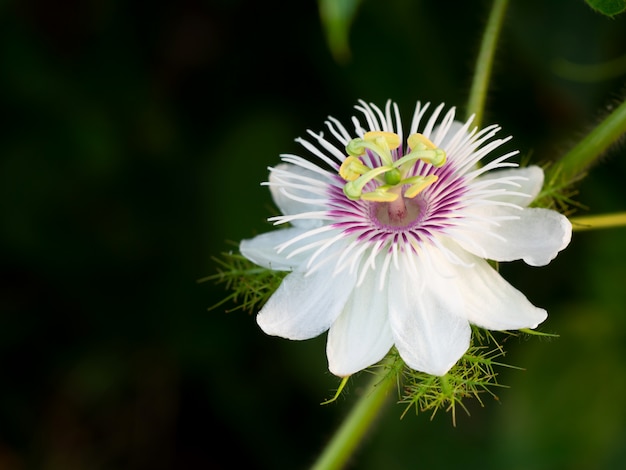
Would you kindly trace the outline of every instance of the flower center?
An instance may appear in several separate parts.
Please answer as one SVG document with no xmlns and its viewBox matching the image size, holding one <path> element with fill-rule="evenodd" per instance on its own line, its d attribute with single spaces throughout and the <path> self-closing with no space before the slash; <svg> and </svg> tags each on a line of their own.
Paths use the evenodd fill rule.
<svg viewBox="0 0 626 470">
<path fill-rule="evenodd" d="M 408 137 L 407 144 L 410 152 L 395 161 L 391 153 L 401 145 L 400 137 L 394 133 L 381 131 L 367 132 L 363 137 L 351 140 L 346 147 L 348 155 L 339 169 L 339 174 L 346 182 L 343 189 L 345 195 L 352 200 L 363 200 L 381 203 L 377 211 L 377 218 L 383 223 L 396 226 L 405 226 L 419 215 L 418 205 L 411 200 L 438 179 L 437 175 L 415 175 L 413 169 L 419 160 L 439 168 L 446 163 L 446 155 L 443 149 L 437 147 L 422 134 L 413 134 Z M 371 168 L 365 164 L 362 157 L 369 151 L 379 157 L 380 165 Z M 379 183 L 373 190 L 365 192 L 365 187 L 372 181 Z"/>
</svg>

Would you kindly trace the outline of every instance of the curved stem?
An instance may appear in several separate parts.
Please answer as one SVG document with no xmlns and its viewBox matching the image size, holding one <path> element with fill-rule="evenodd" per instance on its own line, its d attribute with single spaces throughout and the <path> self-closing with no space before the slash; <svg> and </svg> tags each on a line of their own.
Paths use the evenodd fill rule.
<svg viewBox="0 0 626 470">
<path fill-rule="evenodd" d="M 508 0 L 494 0 L 486 28 L 483 34 L 481 45 L 477 59 L 468 102 L 466 111 L 468 119 L 473 114 L 475 114 L 473 125 L 480 127 L 482 122 L 488 86 L 491 74 L 496 47 L 506 11 Z"/>
<path fill-rule="evenodd" d="M 560 164 L 555 166 L 555 170 L 561 172 L 562 177 L 567 181 L 575 178 L 583 172 L 603 154 L 612 144 L 618 140 L 620 136 L 626 132 L 626 100 L 607 117 L 572 149 L 560 159 Z"/>
<path fill-rule="evenodd" d="M 388 362 L 380 367 L 380 372 L 373 377 L 366 390 L 335 434 L 314 465 L 311 470 L 332 470 L 342 468 L 354 452 L 366 433 L 370 428 L 380 411 L 387 401 L 391 389 L 395 386 L 403 362 L 392 357 L 393 363 Z"/>
</svg>

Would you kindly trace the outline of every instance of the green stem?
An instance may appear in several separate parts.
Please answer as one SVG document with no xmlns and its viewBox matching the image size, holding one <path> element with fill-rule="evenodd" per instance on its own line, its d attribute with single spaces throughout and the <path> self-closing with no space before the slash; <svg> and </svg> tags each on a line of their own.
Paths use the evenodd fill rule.
<svg viewBox="0 0 626 470">
<path fill-rule="evenodd" d="M 473 122 L 474 126 L 480 127 L 483 117 L 486 97 L 496 49 L 507 6 L 508 0 L 494 0 L 486 28 L 483 34 L 481 45 L 477 59 L 468 102 L 467 107 L 467 119 L 473 114 L 476 114 Z"/>
<path fill-rule="evenodd" d="M 560 164 L 555 166 L 555 171 L 561 172 L 561 177 L 566 181 L 573 180 L 581 174 L 605 152 L 620 136 L 626 132 L 626 100 L 619 106 L 572 149 L 560 159 Z"/>
<path fill-rule="evenodd" d="M 626 226 L 626 213 L 622 212 L 622 213 L 603 215 L 587 216 L 575 217 L 570 219 L 574 230 L 579 231 L 586 230 L 610 228 L 624 226 Z"/>
<path fill-rule="evenodd" d="M 403 364 L 399 359 L 394 359 L 390 369 L 388 363 L 380 367 L 380 372 L 374 376 L 366 390 L 335 434 L 311 470 L 324 470 L 339 469 L 343 467 L 354 452 L 386 402 L 390 391 L 397 382 L 398 374 Z"/>
</svg>

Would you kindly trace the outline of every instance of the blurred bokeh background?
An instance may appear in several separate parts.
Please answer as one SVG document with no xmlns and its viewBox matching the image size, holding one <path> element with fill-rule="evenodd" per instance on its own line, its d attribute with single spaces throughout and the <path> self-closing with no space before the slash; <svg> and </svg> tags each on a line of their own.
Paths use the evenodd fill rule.
<svg viewBox="0 0 626 470">
<path fill-rule="evenodd" d="M 358 98 L 381 104 L 390 97 L 408 114 L 418 99 L 457 105 L 463 114 L 474 61 L 490 1 L 455 2 L 363 0 L 350 33 L 351 57 L 338 63 L 327 46 L 316 3 L 269 0 L 84 1 L 0 0 L 0 247 L 0 470 L 307 468 L 358 396 L 362 377 L 357 377 L 336 404 L 320 406 L 339 383 L 326 369 L 325 337 L 298 343 L 264 336 L 251 316 L 240 311 L 206 310 L 228 294 L 221 286 L 196 281 L 215 272 L 213 257 L 233 248 L 232 242 L 268 230 L 272 206 L 267 190 L 259 185 L 280 154 L 300 151 L 294 140 L 308 129 L 321 130 L 327 114 L 347 120 Z M 354 460 L 354 468 L 614 469 L 626 466 L 626 229 L 576 233 L 571 246 L 546 268 L 534 269 L 517 262 L 502 267 L 505 277 L 551 314 L 542 329 L 560 335 L 559 340 L 509 339 L 507 361 L 527 370 L 502 370 L 498 402 L 486 396 L 483 406 L 467 401 L 471 416 L 458 415 L 456 428 L 447 414 L 400 417 L 403 406 L 390 405 Z M 484 122 L 498 122 L 534 161 L 549 161 L 570 147 L 625 95 L 626 15 L 610 19 L 592 12 L 582 0 L 512 0 L 502 37 Z M 579 214 L 626 211 L 626 148 L 617 146 L 578 188 Z"/>
</svg>

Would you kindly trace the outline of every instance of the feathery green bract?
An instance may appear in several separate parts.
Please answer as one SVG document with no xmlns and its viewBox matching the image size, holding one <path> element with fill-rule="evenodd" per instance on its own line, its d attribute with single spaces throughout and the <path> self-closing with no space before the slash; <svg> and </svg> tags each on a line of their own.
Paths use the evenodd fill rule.
<svg viewBox="0 0 626 470">
<path fill-rule="evenodd" d="M 213 257 L 217 265 L 217 273 L 199 280 L 198 282 L 212 281 L 218 284 L 224 284 L 225 288 L 231 291 L 229 295 L 208 309 L 212 310 L 229 302 L 237 304 L 232 310 L 243 310 L 251 313 L 260 308 L 269 298 L 278 287 L 283 279 L 288 273 L 284 271 L 275 271 L 258 266 L 240 254 L 227 252 L 221 254 L 221 258 Z"/>
<path fill-rule="evenodd" d="M 445 376 L 435 376 L 405 367 L 404 372 L 404 385 L 400 402 L 407 405 L 402 417 L 413 407 L 416 413 L 425 412 L 431 412 L 431 420 L 440 409 L 451 412 L 453 424 L 456 424 L 456 414 L 457 406 L 469 414 L 468 410 L 462 401 L 467 398 L 476 398 L 482 406 L 481 394 L 486 393 L 498 401 L 498 397 L 492 389 L 499 387 L 506 387 L 497 382 L 496 366 L 520 369 L 495 360 L 505 355 L 504 351 L 489 331 L 473 327 L 472 344 L 466 353 Z"/>
</svg>

